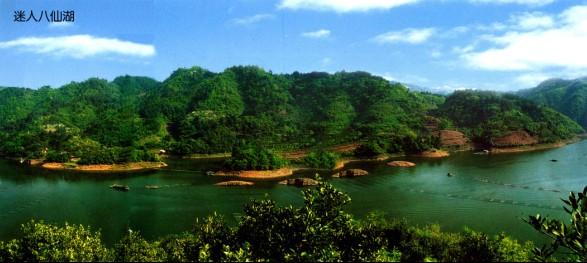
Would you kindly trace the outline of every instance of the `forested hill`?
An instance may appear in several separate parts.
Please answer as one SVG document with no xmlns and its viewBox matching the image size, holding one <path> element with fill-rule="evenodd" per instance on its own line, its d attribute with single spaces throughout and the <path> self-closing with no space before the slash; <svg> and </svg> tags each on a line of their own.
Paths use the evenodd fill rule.
<svg viewBox="0 0 587 263">
<path fill-rule="evenodd" d="M 585 128 L 587 128 L 587 78 L 579 78 L 581 79 L 570 80 L 554 79 L 543 82 L 535 88 L 519 92 L 520 95 L 538 103 L 551 107 L 563 113 L 579 123 Z"/>
<path fill-rule="evenodd" d="M 473 110 L 458 111 L 463 107 L 487 107 L 488 105 L 471 105 L 466 101 L 449 97 L 450 104 L 444 104 L 445 97 L 426 93 L 411 92 L 402 84 L 393 84 L 380 77 L 361 72 L 275 74 L 253 66 L 236 66 L 217 74 L 198 67 L 178 69 L 162 82 L 144 77 L 122 76 L 110 82 L 95 78 L 80 82 L 73 82 L 58 88 L 43 87 L 37 90 L 21 88 L 0 88 L 0 153 L 7 156 L 17 156 L 30 158 L 43 157 L 57 161 L 68 160 L 71 156 L 80 157 L 86 163 L 103 163 L 151 159 L 149 149 L 164 149 L 179 154 L 230 152 L 234 144 L 245 142 L 280 151 L 311 148 L 376 139 L 397 142 L 389 151 L 419 150 L 437 146 L 429 124 L 432 119 L 437 124 L 435 129 L 463 127 L 475 137 L 487 126 L 461 121 L 472 118 Z M 519 125 L 490 126 L 495 129 L 521 129 L 552 140 L 567 138 L 577 131 L 575 124 L 554 111 L 525 102 L 519 105 L 517 98 L 504 98 L 497 96 L 491 106 L 492 117 L 481 120 L 490 122 L 503 117 L 521 121 Z M 494 110 L 493 105 L 515 103 L 515 109 Z"/>
<path fill-rule="evenodd" d="M 555 142 L 563 138 L 569 138 L 584 131 L 578 124 L 566 116 L 548 107 L 538 105 L 528 100 L 520 98 L 514 95 L 485 91 L 455 91 L 440 108 L 437 114 L 452 120 L 454 126 L 465 132 L 471 139 L 479 143 L 490 145 L 496 145 L 495 140 L 506 136 L 514 131 L 523 131 L 542 143 Z"/>
</svg>

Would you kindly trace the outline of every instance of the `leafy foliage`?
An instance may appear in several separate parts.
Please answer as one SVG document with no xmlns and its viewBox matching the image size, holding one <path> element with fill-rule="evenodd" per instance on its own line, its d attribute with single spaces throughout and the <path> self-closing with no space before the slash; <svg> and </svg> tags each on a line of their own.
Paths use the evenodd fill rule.
<svg viewBox="0 0 587 263">
<path fill-rule="evenodd" d="M 580 124 L 583 128 L 587 128 L 587 78 L 580 78 L 582 79 L 568 80 L 554 79 L 543 82 L 535 88 L 527 90 L 520 91 L 519 94 L 537 103 L 551 107 L 568 116 L 575 121 Z"/>
<path fill-rule="evenodd" d="M 371 158 L 387 153 L 393 154 L 396 153 L 405 153 L 410 154 L 419 153 L 426 150 L 440 147 L 440 142 L 438 137 L 428 135 L 426 136 L 419 136 L 412 134 L 408 134 L 402 137 L 396 135 L 380 136 L 371 138 L 356 149 L 354 155 L 361 157 L 367 157 Z"/>
<path fill-rule="evenodd" d="M 110 82 L 102 79 L 92 78 L 82 82 L 73 82 L 58 88 L 43 87 L 39 89 L 9 88 L 0 89 L 0 155 L 29 158 L 48 158 L 54 160 L 79 157 L 86 163 L 112 163 L 126 160 L 118 156 L 121 149 L 152 150 L 165 149 L 178 155 L 221 153 L 230 152 L 241 141 L 246 141 L 263 148 L 280 152 L 299 149 L 315 149 L 352 142 L 366 142 L 364 156 L 379 153 L 416 152 L 437 147 L 433 132 L 425 124 L 433 112 L 440 121 L 438 129 L 449 127 L 463 129 L 475 139 L 482 142 L 513 130 L 525 130 L 545 142 L 567 138 L 582 130 L 575 123 L 552 110 L 512 96 L 469 91 L 458 92 L 447 98 L 427 93 L 411 92 L 404 86 L 364 72 L 310 73 L 275 74 L 254 66 L 234 66 L 216 74 L 198 67 L 177 69 L 163 82 L 144 77 L 122 76 Z M 149 160 L 152 156 L 134 153 L 132 160 Z"/>
<path fill-rule="evenodd" d="M 313 151 L 303 158 L 304 164 L 309 167 L 314 168 L 334 169 L 339 159 L 339 155 L 335 153 L 326 151 Z"/>
<path fill-rule="evenodd" d="M 585 187 L 582 192 L 577 193 L 571 192 L 567 200 L 561 200 L 565 203 L 564 210 L 570 216 L 570 220 L 569 224 L 565 224 L 562 220 L 550 219 L 539 214 L 535 216 L 530 216 L 527 221 L 532 227 L 552 240 L 552 245 L 538 248 L 534 251 L 536 258 L 540 261 L 545 261 L 551 257 L 561 246 L 571 252 L 568 261 L 587 261 L 587 187 Z"/>
<path fill-rule="evenodd" d="M 116 244 L 114 250 L 114 257 L 115 261 L 120 262 L 158 262 L 162 261 L 163 250 L 158 246 L 158 243 L 152 243 L 145 240 L 141 237 L 139 233 L 131 230 Z"/>
<path fill-rule="evenodd" d="M 93 232 L 90 228 L 79 225 L 70 225 L 66 224 L 63 228 L 41 222 L 32 221 L 22 226 L 23 235 L 20 239 L 11 241 L 6 244 L 0 244 L 0 261 L 3 262 L 9 261 L 14 262 L 18 261 L 31 262 L 76 262 L 103 261 L 109 259 L 109 252 L 102 243 L 99 232 Z"/>
<path fill-rule="evenodd" d="M 233 170 L 268 170 L 277 169 L 285 166 L 287 162 L 281 157 L 275 153 L 259 146 L 255 146 L 245 143 L 239 145 L 234 147 L 230 159 L 226 160 L 225 166 Z"/>
<path fill-rule="evenodd" d="M 527 100 L 511 95 L 506 95 L 493 92 L 475 91 L 469 90 L 465 91 L 457 91 L 447 98 L 446 102 L 439 108 L 437 114 L 449 118 L 457 127 L 461 128 L 476 142 L 491 145 L 493 139 L 514 131 L 527 131 L 530 135 L 538 137 L 541 142 L 553 142 L 563 139 L 567 139 L 583 131 L 581 127 L 567 117 L 549 108 L 537 105 Z"/>
</svg>

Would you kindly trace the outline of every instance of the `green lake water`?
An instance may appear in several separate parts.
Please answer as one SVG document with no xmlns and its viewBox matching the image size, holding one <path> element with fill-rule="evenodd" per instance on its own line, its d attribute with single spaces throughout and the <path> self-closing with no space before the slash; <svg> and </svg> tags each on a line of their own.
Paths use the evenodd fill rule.
<svg viewBox="0 0 587 263">
<path fill-rule="evenodd" d="M 560 218 L 564 216 L 560 199 L 566 197 L 569 191 L 580 191 L 587 183 L 587 140 L 561 148 L 527 153 L 492 155 L 475 155 L 468 152 L 455 154 L 451 157 L 439 160 L 402 158 L 419 164 L 413 168 L 388 167 L 383 164 L 354 164 L 349 167 L 359 167 L 370 172 L 369 176 L 348 179 L 326 178 L 329 182 L 350 195 L 353 200 L 347 209 L 359 218 L 376 209 L 389 216 L 407 219 L 410 223 L 420 225 L 438 223 L 446 231 L 461 231 L 465 226 L 492 234 L 503 231 L 519 239 L 541 241 L 540 236 L 521 220 L 529 215 L 539 213 Z M 212 185 L 224 179 L 207 176 L 205 171 L 217 169 L 218 162 L 199 160 L 165 160 L 170 165 L 165 170 L 134 174 L 82 174 L 46 171 L 7 161 L 0 161 L 0 240 L 18 237 L 20 224 L 34 218 L 54 223 L 65 222 L 88 225 L 101 230 L 105 241 L 110 245 L 120 238 L 128 228 L 139 231 L 148 238 L 152 239 L 163 235 L 177 233 L 190 229 L 195 219 L 216 212 L 223 214 L 228 221 L 234 223 L 246 202 L 268 196 L 282 204 L 301 205 L 301 188 L 279 185 L 275 182 L 259 182 L 255 187 L 219 187 Z M 115 183 L 128 185 L 131 189 L 127 192 L 114 191 L 108 187 Z M 144 185 L 161 185 L 161 189 L 147 190 Z M 447 177 L 449 172 L 456 176 Z"/>
</svg>

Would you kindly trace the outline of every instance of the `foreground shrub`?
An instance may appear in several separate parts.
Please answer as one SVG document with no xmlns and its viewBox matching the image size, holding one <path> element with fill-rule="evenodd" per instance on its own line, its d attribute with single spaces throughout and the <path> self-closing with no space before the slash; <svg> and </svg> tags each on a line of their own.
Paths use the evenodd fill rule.
<svg viewBox="0 0 587 263">
<path fill-rule="evenodd" d="M 19 239 L 0 244 L 0 261 L 7 262 L 23 261 L 28 262 L 37 262 L 41 261 L 50 262 L 56 262 L 103 261 L 109 259 L 109 253 L 102 243 L 99 232 L 93 232 L 89 227 L 85 227 L 81 225 L 70 225 L 66 223 L 65 226 L 61 227 L 41 222 L 32 221 L 22 226 L 23 236 Z"/>
<path fill-rule="evenodd" d="M 482 233 L 469 230 L 459 233 L 442 232 L 438 225 L 422 227 L 409 226 L 405 221 L 387 219 L 379 214 L 371 214 L 361 221 L 354 218 L 343 209 L 351 200 L 348 195 L 336 189 L 332 185 L 321 182 L 318 186 L 303 191 L 304 204 L 300 207 L 280 206 L 273 200 L 255 200 L 245 206 L 242 217 L 236 226 L 231 227 L 217 214 L 198 220 L 191 231 L 177 235 L 171 235 L 155 241 L 145 240 L 137 231 L 130 231 L 111 249 L 104 248 L 100 240 L 100 234 L 82 226 L 69 226 L 60 227 L 32 221 L 23 226 L 23 237 L 7 242 L 0 242 L 0 261 L 81 261 L 172 262 L 271 261 L 275 262 L 308 261 L 419 261 L 476 262 L 530 261 L 532 254 L 532 243 L 521 244 L 503 234 L 492 237 Z M 577 209 L 581 209 L 582 202 L 572 199 L 568 202 Z M 565 230 L 569 238 L 579 238 L 578 234 Z M 579 258 L 582 254 L 575 254 Z"/>
<path fill-rule="evenodd" d="M 569 223 L 567 224 L 560 220 L 547 218 L 540 215 L 530 216 L 527 221 L 532 227 L 552 240 L 550 245 L 535 249 L 534 254 L 537 261 L 545 261 L 551 258 L 561 247 L 568 251 L 568 256 L 567 261 L 576 261 L 587 262 L 587 187 L 585 187 L 582 192 L 577 193 L 571 192 L 567 200 L 563 200 L 565 212 L 570 216 Z"/>
<path fill-rule="evenodd" d="M 159 262 L 164 261 L 164 251 L 160 248 L 158 243 L 151 243 L 142 238 L 139 232 L 128 230 L 128 233 L 115 245 L 114 252 L 115 261 L 122 262 Z"/>
</svg>

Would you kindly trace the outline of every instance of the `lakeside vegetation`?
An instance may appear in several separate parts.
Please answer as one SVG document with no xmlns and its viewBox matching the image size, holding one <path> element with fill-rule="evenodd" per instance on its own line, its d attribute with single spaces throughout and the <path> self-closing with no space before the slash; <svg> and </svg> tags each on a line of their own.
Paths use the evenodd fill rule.
<svg viewBox="0 0 587 263">
<path fill-rule="evenodd" d="M 234 152 L 239 143 L 255 145 L 258 157 L 276 162 L 246 163 L 230 162 L 237 168 L 254 167 L 265 169 L 282 165 L 274 154 L 297 150 L 319 150 L 338 144 L 362 142 L 356 156 L 369 157 L 384 153 L 415 153 L 440 147 L 437 131 L 441 129 L 462 130 L 475 141 L 488 142 L 493 137 L 520 130 L 538 138 L 541 143 L 566 139 L 583 130 L 568 118 L 551 109 L 513 96 L 474 91 L 457 92 L 449 97 L 410 91 L 404 86 L 364 72 L 310 73 L 275 74 L 254 66 L 235 66 L 217 74 L 198 67 L 178 69 L 162 82 L 145 77 L 122 76 L 110 81 L 94 78 L 81 82 L 73 82 L 58 88 L 43 87 L 36 90 L 21 88 L 0 88 L 0 155 L 30 159 L 38 158 L 61 162 L 74 159 L 86 164 L 101 164 L 157 160 L 156 152 L 161 149 L 176 155 L 209 154 Z"/>
<path fill-rule="evenodd" d="M 587 78 L 578 78 L 580 79 L 571 80 L 553 79 L 545 81 L 535 88 L 518 92 L 519 95 L 535 102 L 539 104 L 548 106 L 553 108 L 569 117 L 578 123 L 584 128 L 587 128 Z"/>
<path fill-rule="evenodd" d="M 339 161 L 340 159 L 339 154 L 327 151 L 320 150 L 318 151 L 313 151 L 303 158 L 302 161 L 307 167 L 321 169 L 334 169 Z"/>
<path fill-rule="evenodd" d="M 288 162 L 280 156 L 271 151 L 270 151 L 259 146 L 255 146 L 248 144 L 239 144 L 241 145 L 234 146 L 230 158 L 225 161 L 225 167 L 234 170 L 272 170 L 284 167 Z"/>
<path fill-rule="evenodd" d="M 455 91 L 438 110 L 438 114 L 447 117 L 469 137 L 475 142 L 489 146 L 494 145 L 494 139 L 504 136 L 513 131 L 523 131 L 536 138 L 541 143 L 549 143 L 571 138 L 575 135 L 584 131 L 580 126 L 569 118 L 548 107 L 540 106 L 528 100 L 512 95 L 486 91 Z"/>
<path fill-rule="evenodd" d="M 571 218 L 570 224 L 538 216 L 530 216 L 527 223 L 552 239 L 553 243 L 537 249 L 531 242 L 521 243 L 503 234 L 493 236 L 467 229 L 460 233 L 442 232 L 437 225 L 418 227 L 408 225 L 405 221 L 389 219 L 374 213 L 364 219 L 355 219 L 343 209 L 351 201 L 349 196 L 323 181 L 317 187 L 303 191 L 304 205 L 300 207 L 278 206 L 274 200 L 262 200 L 252 201 L 244 207 L 243 215 L 236 226 L 230 226 L 217 214 L 196 221 L 192 230 L 180 234 L 167 236 L 151 241 L 145 240 L 138 232 L 130 230 L 113 248 L 102 244 L 100 232 L 81 225 L 68 225 L 60 226 L 32 221 L 22 226 L 22 237 L 0 243 L 0 262 L 32 261 L 61 262 L 79 261 L 176 262 L 199 261 L 382 261 L 446 261 L 455 262 L 552 261 L 554 253 L 561 247 L 568 248 L 567 252 L 557 255 L 558 259 L 586 261 L 587 257 L 585 246 L 585 225 L 587 221 L 587 187 L 577 195 L 572 193 L 566 203 L 565 209 Z"/>
</svg>

